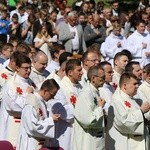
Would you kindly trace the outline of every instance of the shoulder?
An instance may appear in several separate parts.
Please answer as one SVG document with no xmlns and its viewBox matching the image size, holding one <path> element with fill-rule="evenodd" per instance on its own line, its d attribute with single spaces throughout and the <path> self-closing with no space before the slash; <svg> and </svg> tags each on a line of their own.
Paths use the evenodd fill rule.
<svg viewBox="0 0 150 150">
<path fill-rule="evenodd" d="M 28 105 L 30 105 L 34 107 L 37 106 L 37 99 L 35 95 L 31 93 L 29 95 L 28 93 L 25 104 Z"/>
</svg>

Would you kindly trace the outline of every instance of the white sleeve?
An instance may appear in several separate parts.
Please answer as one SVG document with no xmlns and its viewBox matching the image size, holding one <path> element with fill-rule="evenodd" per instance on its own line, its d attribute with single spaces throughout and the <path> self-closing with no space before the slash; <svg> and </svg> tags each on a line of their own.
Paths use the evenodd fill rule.
<svg viewBox="0 0 150 150">
<path fill-rule="evenodd" d="M 28 134 L 35 137 L 45 137 L 54 138 L 54 122 L 52 118 L 52 117 L 47 118 L 43 120 L 38 120 L 38 116 L 36 115 L 38 115 L 34 107 L 30 105 L 26 105 L 23 110 L 22 112 L 21 123 L 22 123 L 24 128 L 27 133 Z"/>
</svg>

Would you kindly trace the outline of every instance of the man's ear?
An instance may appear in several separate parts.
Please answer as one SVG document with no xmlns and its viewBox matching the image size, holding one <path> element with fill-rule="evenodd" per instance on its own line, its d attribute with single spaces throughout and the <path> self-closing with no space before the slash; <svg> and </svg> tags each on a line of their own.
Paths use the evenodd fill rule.
<svg viewBox="0 0 150 150">
<path fill-rule="evenodd" d="M 16 66 L 16 72 L 19 72 L 19 68 L 21 67 Z"/>
<path fill-rule="evenodd" d="M 73 76 L 73 71 L 71 70 L 68 71 L 68 76 L 71 77 Z"/>
</svg>

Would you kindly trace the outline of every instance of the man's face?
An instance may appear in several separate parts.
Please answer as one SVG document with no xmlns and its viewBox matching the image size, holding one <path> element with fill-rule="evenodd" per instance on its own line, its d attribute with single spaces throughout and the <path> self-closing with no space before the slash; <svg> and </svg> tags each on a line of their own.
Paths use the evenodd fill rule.
<svg viewBox="0 0 150 150">
<path fill-rule="evenodd" d="M 94 81 L 95 79 L 95 86 L 98 90 L 99 87 L 102 87 L 105 81 L 105 72 L 103 70 L 99 69 L 98 74 L 98 76 L 95 76 Z"/>
<path fill-rule="evenodd" d="M 47 19 L 47 15 L 45 14 L 41 14 L 41 19 L 44 23 Z"/>
<path fill-rule="evenodd" d="M 85 16 L 84 15 L 80 15 L 79 18 L 79 22 L 81 25 L 86 23 L 85 18 Z"/>
<path fill-rule="evenodd" d="M 72 70 L 70 71 L 71 81 L 74 83 L 76 83 L 81 80 L 82 74 L 83 74 L 82 69 L 82 67 L 80 66 L 75 66 L 74 70 Z"/>
<path fill-rule="evenodd" d="M 5 56 L 8 60 L 13 52 L 13 48 L 7 48 L 7 49 L 3 51 L 4 56 Z"/>
<path fill-rule="evenodd" d="M 114 35 L 119 36 L 121 31 L 121 28 L 117 28 L 113 29 L 113 31 Z"/>
<path fill-rule="evenodd" d="M 98 16 L 97 18 L 93 18 L 92 25 L 96 28 L 98 28 L 100 23 L 100 18 Z"/>
<path fill-rule="evenodd" d="M 143 69 L 142 72 L 142 79 L 145 80 L 146 80 L 146 79 L 148 76 L 148 74 L 147 74 L 145 69 Z"/>
<path fill-rule="evenodd" d="M 36 70 L 42 73 L 43 73 L 43 72 L 47 66 L 48 60 L 47 56 L 45 55 L 41 57 L 36 61 L 33 61 L 33 65 Z"/>
<path fill-rule="evenodd" d="M 98 55 L 97 53 L 91 53 L 93 52 L 89 53 L 86 60 L 85 61 L 85 65 L 89 68 L 93 66 L 96 66 L 100 63 L 101 59 Z"/>
<path fill-rule="evenodd" d="M 142 78 L 142 70 L 140 66 L 141 65 L 136 64 L 138 65 L 134 65 L 132 66 L 133 68 L 133 72 L 132 72 L 140 81 Z"/>
<path fill-rule="evenodd" d="M 58 90 L 59 89 L 55 88 L 50 91 L 45 91 L 44 96 L 43 97 L 45 101 L 47 101 L 51 99 L 53 99 L 56 94 Z"/>
<path fill-rule="evenodd" d="M 57 13 L 52 13 L 51 16 L 50 16 L 52 21 L 55 22 L 56 22 L 57 17 Z"/>
<path fill-rule="evenodd" d="M 143 34 L 145 30 L 145 24 L 144 23 L 140 23 L 140 24 L 136 26 L 137 30 L 140 34 Z"/>
<path fill-rule="evenodd" d="M 128 62 L 129 61 L 127 56 L 124 55 L 122 56 L 116 60 L 116 63 L 117 67 L 123 70 L 124 70 Z"/>
<path fill-rule="evenodd" d="M 112 7 L 115 11 L 116 10 L 119 8 L 119 3 L 113 3 Z"/>
<path fill-rule="evenodd" d="M 89 10 L 89 5 L 88 4 L 84 4 L 82 8 L 84 13 L 87 13 Z"/>
<path fill-rule="evenodd" d="M 26 79 L 28 79 L 31 71 L 31 64 L 25 63 L 24 63 L 20 66 L 22 67 L 18 67 L 17 65 L 17 69 L 15 70 L 17 70 L 17 74 Z"/>
<path fill-rule="evenodd" d="M 112 80 L 113 74 L 113 70 L 111 65 L 105 65 L 104 67 L 105 77 L 105 81 L 106 83 L 110 83 Z"/>
<path fill-rule="evenodd" d="M 127 83 L 126 82 L 124 86 L 126 90 L 126 93 L 130 96 L 134 96 L 137 92 L 137 88 L 138 90 L 139 85 L 137 80 L 133 78 L 131 78 Z"/>
<path fill-rule="evenodd" d="M 77 25 L 77 17 L 73 16 L 70 16 L 68 19 L 69 24 L 73 27 L 76 25 Z"/>
</svg>

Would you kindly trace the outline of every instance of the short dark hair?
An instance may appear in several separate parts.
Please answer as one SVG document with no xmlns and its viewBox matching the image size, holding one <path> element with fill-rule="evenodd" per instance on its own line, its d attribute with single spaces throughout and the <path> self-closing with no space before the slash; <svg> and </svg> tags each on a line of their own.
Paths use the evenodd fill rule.
<svg viewBox="0 0 150 150">
<path fill-rule="evenodd" d="M 93 66 L 89 68 L 87 75 L 89 81 L 91 81 L 91 77 L 95 75 L 95 76 L 98 75 L 98 71 L 101 70 L 105 70 L 99 65 L 97 66 Z"/>
<path fill-rule="evenodd" d="M 111 67 L 111 63 L 110 63 L 106 61 L 102 61 L 104 62 L 100 62 L 99 66 L 102 66 L 100 67 L 104 69 L 105 64 L 106 65 L 110 65 Z"/>
<path fill-rule="evenodd" d="M 63 52 L 59 57 L 59 61 L 60 67 L 62 63 L 67 60 L 68 57 L 72 57 L 74 55 L 72 53 L 68 52 Z"/>
<path fill-rule="evenodd" d="M 123 52 L 119 52 L 115 54 L 117 55 L 114 56 L 114 67 L 116 65 L 115 63 L 115 59 L 116 60 L 123 56 L 127 56 L 127 57 L 129 56 L 125 53 Z M 129 58 L 128 57 L 128 59 L 129 59 Z"/>
<path fill-rule="evenodd" d="M 125 72 L 128 73 L 133 73 L 133 65 L 140 65 L 140 63 L 136 61 L 132 61 L 128 63 L 125 68 Z"/>
<path fill-rule="evenodd" d="M 149 64 L 145 65 L 143 69 L 144 70 L 146 74 L 150 74 L 150 62 Z"/>
<path fill-rule="evenodd" d="M 20 54 L 19 54 L 16 60 L 16 65 L 19 67 L 21 67 L 22 64 L 25 63 L 31 64 L 31 61 L 29 57 L 22 53 Z"/>
<path fill-rule="evenodd" d="M 59 86 L 57 82 L 53 79 L 48 79 L 44 81 L 41 86 L 40 90 L 45 90 L 50 91 L 55 88 L 59 89 Z"/>
<path fill-rule="evenodd" d="M 65 49 L 64 45 L 60 44 L 56 44 L 52 46 L 50 50 L 51 56 L 53 58 L 55 58 L 55 54 L 54 56 L 55 53 L 59 53 L 61 49 L 62 50 L 66 50 Z"/>
<path fill-rule="evenodd" d="M 65 70 L 67 76 L 69 74 L 67 73 L 71 70 L 74 70 L 76 66 L 81 66 L 81 61 L 78 59 L 72 59 L 68 60 L 68 62 L 66 63 L 66 67 Z"/>
<path fill-rule="evenodd" d="M 123 73 L 120 78 L 119 85 L 120 89 L 121 88 L 123 84 L 129 82 L 132 77 L 134 79 L 137 80 L 137 78 L 134 74 L 130 73 Z"/>
<path fill-rule="evenodd" d="M 26 55 L 27 55 L 31 52 L 31 48 L 25 43 L 23 42 L 19 42 L 17 45 L 16 50 L 22 52 Z"/>
<path fill-rule="evenodd" d="M 18 56 L 22 53 L 18 51 L 14 52 L 13 52 L 10 57 L 10 60 L 14 60 L 15 63 L 16 61 L 18 57 Z"/>
</svg>

